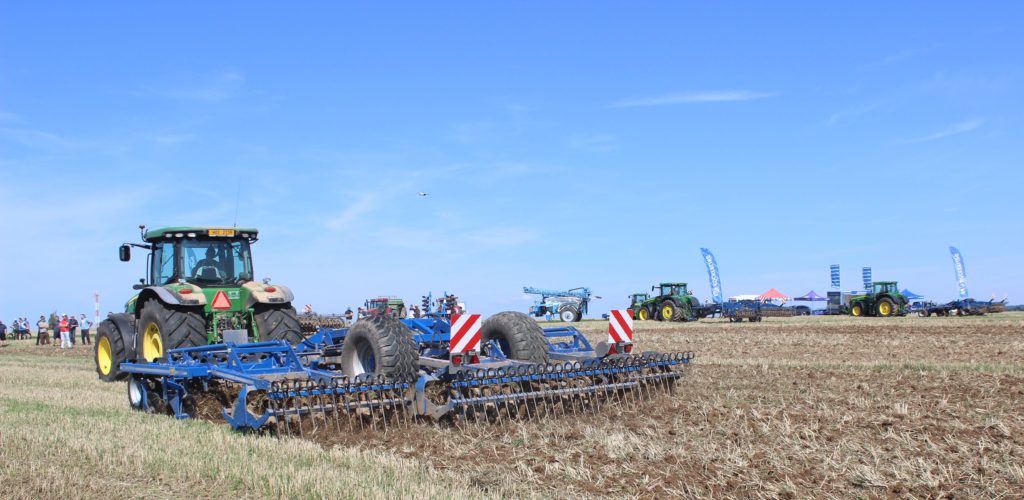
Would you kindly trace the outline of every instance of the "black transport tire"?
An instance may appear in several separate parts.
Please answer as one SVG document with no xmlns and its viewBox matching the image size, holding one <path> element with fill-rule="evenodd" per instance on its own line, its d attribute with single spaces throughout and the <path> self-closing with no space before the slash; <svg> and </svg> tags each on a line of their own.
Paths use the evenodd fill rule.
<svg viewBox="0 0 1024 500">
<path fill-rule="evenodd" d="M 577 308 L 571 305 L 566 304 L 559 307 L 559 319 L 564 322 L 575 322 L 580 320 L 580 314 Z"/>
<path fill-rule="evenodd" d="M 279 305 L 258 304 L 254 305 L 254 318 L 260 341 L 277 340 L 284 340 L 293 346 L 303 341 L 302 329 L 295 308 L 289 305 Z"/>
<path fill-rule="evenodd" d="M 94 346 L 94 359 L 99 379 L 105 382 L 112 382 L 124 379 L 129 375 L 120 371 L 120 364 L 127 360 L 127 351 L 125 347 L 126 339 L 115 323 L 109 320 L 103 320 L 97 328 Z"/>
<path fill-rule="evenodd" d="M 136 350 L 138 361 L 162 361 L 166 359 L 167 352 L 172 349 L 206 345 L 208 341 L 205 321 L 200 313 L 195 309 L 163 304 L 158 299 L 150 299 L 144 303 L 139 317 Z"/>
<path fill-rule="evenodd" d="M 397 318 L 387 315 L 375 315 L 360 319 L 345 335 L 341 356 L 342 371 L 351 378 L 369 374 L 384 375 L 394 380 L 413 381 L 418 375 L 418 364 L 419 350 L 410 330 Z"/>
<path fill-rule="evenodd" d="M 493 315 L 483 322 L 481 329 L 481 341 L 484 346 L 491 340 L 495 340 L 499 345 L 507 358 L 517 360 L 535 363 L 548 363 L 548 345 L 542 328 L 532 319 L 524 313 L 512 311 L 507 311 Z"/>
</svg>

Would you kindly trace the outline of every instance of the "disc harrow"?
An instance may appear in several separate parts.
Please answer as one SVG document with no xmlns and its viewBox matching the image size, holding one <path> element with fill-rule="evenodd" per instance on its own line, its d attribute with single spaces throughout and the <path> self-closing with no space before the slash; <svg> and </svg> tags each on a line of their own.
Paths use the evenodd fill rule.
<svg viewBox="0 0 1024 500">
<path fill-rule="evenodd" d="M 163 412 L 182 418 L 222 419 L 238 430 L 263 432 L 286 436 L 314 437 L 322 433 L 365 430 L 390 431 L 422 420 L 458 425 L 580 415 L 616 405 L 632 405 L 670 391 L 694 357 L 693 353 L 632 353 L 632 318 L 613 314 L 622 324 L 609 326 L 609 341 L 593 348 L 579 331 L 571 327 L 543 330 L 531 319 L 502 313 L 483 323 L 477 315 L 454 316 L 451 323 L 438 318 L 403 320 L 382 316 L 369 320 L 366 329 L 324 329 L 295 346 L 282 341 L 235 344 L 231 343 L 171 350 L 166 361 L 122 363 L 121 369 L 129 374 L 129 401 L 136 410 Z M 355 343 L 369 338 L 365 332 L 375 332 L 383 338 L 400 333 L 415 353 L 417 371 L 388 373 L 384 359 L 368 359 Z M 547 362 L 525 361 L 501 350 L 508 340 L 500 335 L 541 335 L 532 339 L 544 343 Z M 354 365 L 369 369 L 355 374 Z M 468 337 L 477 342 L 459 340 Z"/>
</svg>

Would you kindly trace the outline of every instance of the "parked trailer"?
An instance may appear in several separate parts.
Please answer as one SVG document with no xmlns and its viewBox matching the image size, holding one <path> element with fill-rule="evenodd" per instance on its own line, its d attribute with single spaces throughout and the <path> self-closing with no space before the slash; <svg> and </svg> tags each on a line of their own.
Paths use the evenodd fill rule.
<svg viewBox="0 0 1024 500">
<path fill-rule="evenodd" d="M 979 301 L 968 298 L 966 299 L 952 301 L 945 304 L 937 305 L 930 305 L 918 311 L 919 316 L 923 317 L 938 316 L 950 316 L 955 314 L 957 316 L 983 315 L 987 313 L 993 313 L 1005 311 L 1005 302 L 985 301 Z"/>
<path fill-rule="evenodd" d="M 694 357 L 693 353 L 633 352 L 631 314 L 627 322 L 624 311 L 612 311 L 608 341 L 594 346 L 574 327 L 543 329 L 523 312 L 501 312 L 482 322 L 478 314 L 453 316 L 450 323 L 439 316 L 401 320 L 385 315 L 364 318 L 350 328 L 323 329 L 295 346 L 279 341 L 240 344 L 228 343 L 170 350 L 165 362 L 124 362 L 119 369 L 128 375 L 129 403 L 137 410 L 168 413 L 180 419 L 196 418 L 202 405 L 214 400 L 224 420 L 238 430 L 304 435 L 333 427 L 339 429 L 385 428 L 423 418 L 436 421 L 493 421 L 573 414 L 645 398 L 671 389 Z"/>
</svg>

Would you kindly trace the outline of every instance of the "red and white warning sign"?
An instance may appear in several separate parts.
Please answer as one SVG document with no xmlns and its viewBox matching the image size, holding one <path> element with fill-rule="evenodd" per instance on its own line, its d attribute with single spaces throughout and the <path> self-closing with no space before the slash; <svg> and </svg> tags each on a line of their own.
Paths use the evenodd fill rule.
<svg viewBox="0 0 1024 500">
<path fill-rule="evenodd" d="M 452 315 L 451 331 L 450 338 L 450 355 L 462 354 L 471 351 L 475 351 L 479 352 L 481 339 L 481 314 L 463 314 L 461 315 Z"/>
<path fill-rule="evenodd" d="M 630 308 L 626 310 L 611 310 L 609 317 L 608 342 L 612 353 L 617 352 L 616 345 L 623 343 L 631 346 L 634 334 L 633 323 L 633 312 Z M 622 349 L 628 353 L 632 348 Z"/>
<path fill-rule="evenodd" d="M 226 310 L 231 308 L 232 304 L 226 293 L 222 290 L 218 291 L 213 300 L 211 306 L 212 309 L 221 310 Z"/>
</svg>

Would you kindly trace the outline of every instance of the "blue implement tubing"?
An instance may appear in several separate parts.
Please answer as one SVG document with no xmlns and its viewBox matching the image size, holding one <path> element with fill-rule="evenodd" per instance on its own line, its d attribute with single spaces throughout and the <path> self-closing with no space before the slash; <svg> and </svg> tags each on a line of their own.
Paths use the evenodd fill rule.
<svg viewBox="0 0 1024 500">
<path fill-rule="evenodd" d="M 677 353 L 607 354 L 607 345 L 593 346 L 576 327 L 543 329 L 549 363 L 537 363 L 509 359 L 495 340 L 486 343 L 478 362 L 455 364 L 447 359 L 451 325 L 441 315 L 401 321 L 419 347 L 418 375 L 402 380 L 371 373 L 350 378 L 341 371 L 339 359 L 349 328 L 323 328 L 294 347 L 283 340 L 242 344 L 229 343 L 169 350 L 165 362 L 123 362 L 120 369 L 129 374 L 129 400 L 134 409 L 169 413 L 179 419 L 220 416 L 235 430 L 304 435 L 328 428 L 383 428 L 421 418 L 459 422 L 467 420 L 496 420 L 576 413 L 610 404 L 645 398 L 660 390 L 670 390 L 694 357 L 693 352 Z"/>
</svg>

